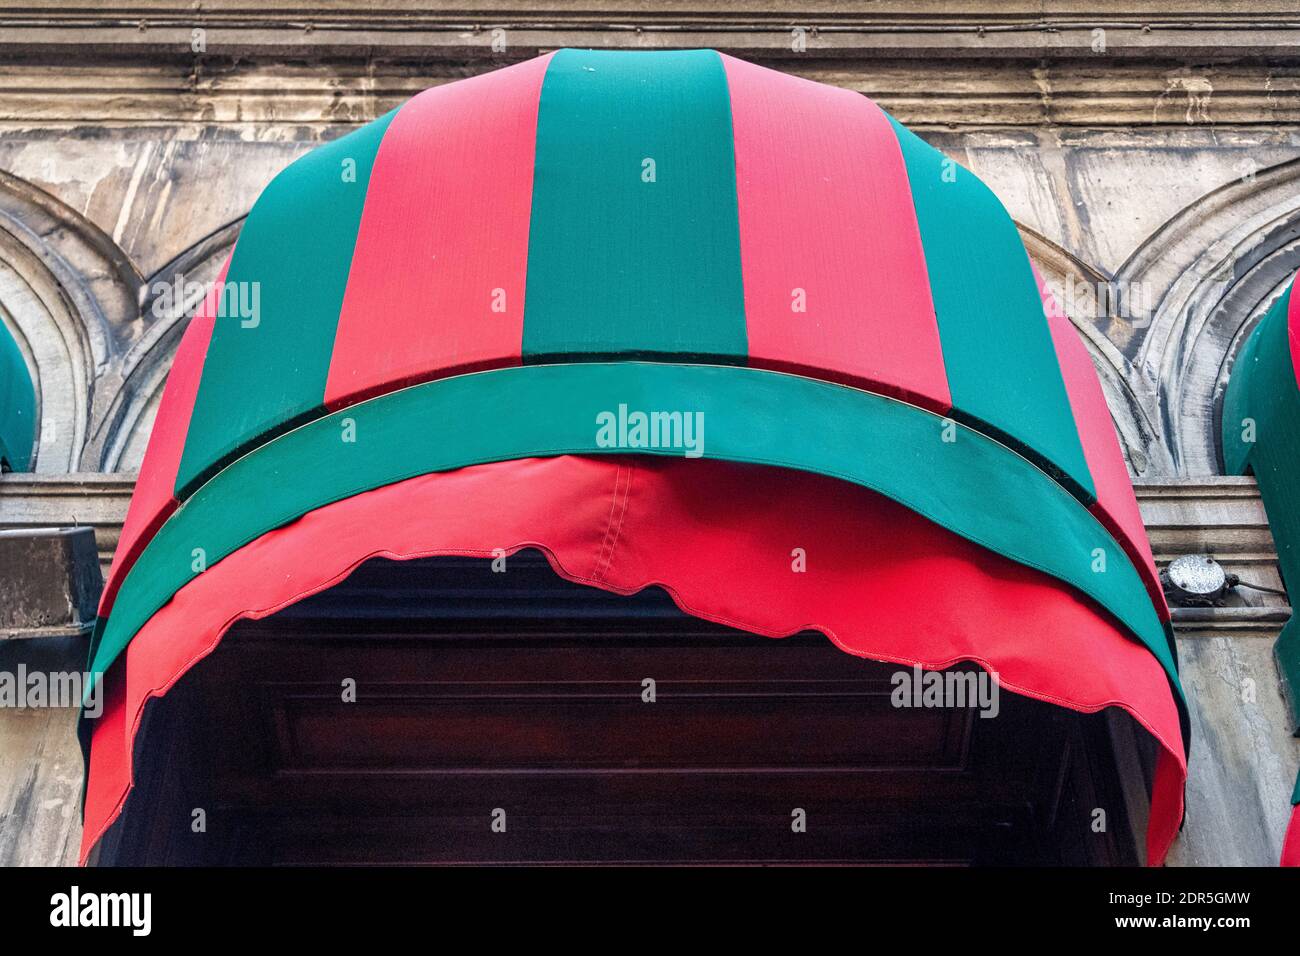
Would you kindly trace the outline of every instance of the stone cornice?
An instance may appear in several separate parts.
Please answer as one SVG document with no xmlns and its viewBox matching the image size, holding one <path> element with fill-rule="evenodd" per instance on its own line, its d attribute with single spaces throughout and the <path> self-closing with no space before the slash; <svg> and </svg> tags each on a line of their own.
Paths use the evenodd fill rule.
<svg viewBox="0 0 1300 956">
<path fill-rule="evenodd" d="M 46 475 L 9 473 L 0 476 L 0 529 L 28 529 L 44 527 L 88 525 L 94 528 L 102 569 L 106 575 L 118 541 L 135 482 L 135 473 L 81 473 Z"/>
<path fill-rule="evenodd" d="M 48 0 L 0 1 L 0 53 L 127 54 L 187 55 L 194 27 L 206 29 L 207 53 L 218 56 L 268 56 L 491 59 L 494 30 L 504 30 L 509 48 L 530 53 L 563 45 L 642 48 L 711 46 L 749 56 L 799 56 L 792 49 L 792 29 L 806 29 L 807 54 L 829 58 L 904 57 L 1056 59 L 1093 56 L 1097 29 L 1105 30 L 1106 56 L 1113 58 L 1222 60 L 1248 58 L 1300 60 L 1300 15 L 1290 0 L 1237 3 L 1188 2 L 955 2 L 922 4 L 893 0 L 842 2 L 750 0 L 713 4 L 697 0 L 660 0 L 652 4 L 630 0 L 542 0 L 526 4 L 496 0 L 461 0 L 437 10 L 415 0 L 385 0 L 367 5 L 351 0 L 320 0 L 314 3 L 271 3 L 254 0 L 142 0 L 94 5 L 69 5 Z"/>
<path fill-rule="evenodd" d="M 565 46 L 648 49 L 712 46 L 783 70 L 867 93 L 908 124 L 923 126 L 1074 126 L 1279 125 L 1300 123 L 1300 15 L 1293 2 L 1253 2 L 1249 12 L 1235 12 L 1242 4 L 1171 2 L 1022 3 L 780 2 L 745 0 L 736 3 L 542 0 L 533 3 L 463 0 L 436 10 L 413 0 L 279 4 L 249 0 L 156 0 L 75 6 L 44 0 L 0 0 L 0 123 L 15 126 L 142 124 L 345 125 L 377 117 L 421 89 Z M 803 51 L 793 50 L 795 27 L 805 30 Z M 1098 30 L 1104 31 L 1104 51 L 1097 51 Z M 201 53 L 192 46 L 201 27 Z"/>
<path fill-rule="evenodd" d="M 1234 63 L 1171 68 L 1167 64 L 1077 61 L 993 64 L 966 60 L 784 60 L 756 57 L 757 62 L 869 95 L 905 123 L 920 127 L 1165 127 L 1300 124 L 1300 65 Z M 192 124 L 208 128 L 307 125 L 344 127 L 373 119 L 425 88 L 513 62 L 513 57 L 471 62 L 317 61 L 263 61 L 208 56 L 184 62 L 145 58 L 120 61 L 74 57 L 66 63 L 7 59 L 0 53 L 0 124 L 31 128 L 89 125 Z"/>
</svg>

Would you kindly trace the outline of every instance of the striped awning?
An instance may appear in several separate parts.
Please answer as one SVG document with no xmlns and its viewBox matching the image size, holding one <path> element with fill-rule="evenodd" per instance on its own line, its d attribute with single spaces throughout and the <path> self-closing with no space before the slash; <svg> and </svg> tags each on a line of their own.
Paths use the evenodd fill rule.
<svg viewBox="0 0 1300 956">
<path fill-rule="evenodd" d="M 187 330 L 174 363 L 102 603 L 91 670 L 106 672 L 170 603 L 259 542 L 283 542 L 297 519 L 370 507 L 397 484 L 546 459 L 637 455 L 688 459 L 646 477 L 667 515 L 683 482 L 715 483 L 718 502 L 753 494 L 734 470 L 759 466 L 834 480 L 903 510 L 888 520 L 942 529 L 943 549 L 969 548 L 1048 583 L 1061 602 L 1088 608 L 1115 647 L 1138 648 L 1159 679 L 1168 720 L 1139 718 L 1166 750 L 1165 786 L 1181 788 L 1187 727 L 1167 609 L 1104 397 L 1085 347 L 1034 271 L 1014 224 L 988 187 L 860 96 L 709 52 L 561 52 L 424 92 L 386 116 L 297 160 L 266 188 L 249 215 L 223 278 Z M 1084 709 L 1137 705 L 1118 687 L 1079 702 L 1070 675 L 1106 662 L 1053 658 L 1053 647 L 1027 632 L 1017 656 L 1042 661 L 1041 673 L 1019 689 Z M 566 534 L 561 514 L 593 471 L 568 466 L 528 473 L 574 484 L 534 516 L 554 537 Z M 1162 857 L 1181 815 L 1181 794 L 1161 798 L 1151 857 Z M 622 590 L 696 573 L 661 554 Z M 340 538 L 330 549 L 342 568 L 380 546 Z M 759 633 L 788 633 L 791 620 L 749 620 Z M 721 619 L 716 590 L 688 610 Z M 968 612 L 996 620 L 996 599 Z M 827 501 L 808 510 L 875 506 Z"/>
<path fill-rule="evenodd" d="M 1242 347 L 1232 367 L 1225 398 L 1222 425 L 1225 470 L 1232 475 L 1253 471 L 1263 498 L 1284 581 L 1291 590 L 1300 586 L 1300 455 L 1300 299 L 1293 279 L 1279 299 L 1271 306 Z M 1300 623 L 1293 617 L 1282 630 L 1274 650 L 1294 731 L 1300 732 Z M 1284 845 L 1283 865 L 1300 866 L 1300 779 L 1292 795 L 1293 817 Z"/>
<path fill-rule="evenodd" d="M 29 471 L 34 448 L 36 404 L 33 382 L 17 343 L 4 323 L 0 321 L 0 470 Z"/>
</svg>

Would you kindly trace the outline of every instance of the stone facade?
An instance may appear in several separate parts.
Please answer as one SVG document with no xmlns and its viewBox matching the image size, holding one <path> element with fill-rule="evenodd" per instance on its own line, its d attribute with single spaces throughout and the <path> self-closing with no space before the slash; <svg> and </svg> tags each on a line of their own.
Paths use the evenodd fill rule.
<svg viewBox="0 0 1300 956">
<path fill-rule="evenodd" d="M 39 435 L 35 475 L 0 479 L 0 527 L 76 521 L 97 525 L 101 557 L 108 559 L 188 308 L 162 308 L 175 284 L 213 280 L 255 196 L 277 172 L 308 149 L 380 115 L 421 89 L 562 47 L 714 47 L 776 68 L 863 92 L 986 181 L 1003 201 L 1087 342 L 1104 385 L 1160 559 L 1208 548 L 1251 582 L 1279 585 L 1263 512 L 1248 480 L 1222 480 L 1215 436 L 1223 386 L 1239 344 L 1300 264 L 1300 32 L 1292 0 L 1239 3 L 1181 0 L 879 2 L 538 0 L 524 6 L 494 0 L 279 3 L 262 0 L 146 0 L 71 10 L 52 0 L 0 1 L 0 319 L 16 336 L 38 385 Z M 1270 863 L 1276 860 L 1298 748 L 1287 735 L 1268 649 L 1290 610 L 1281 599 L 1250 591 L 1238 606 L 1180 620 L 1180 640 L 1200 733 L 1189 793 L 1189 827 L 1174 862 Z M 0 777 L 25 756 L 0 747 Z M 39 852 L 67 844 L 58 826 Z M 14 807 L 0 786 L 0 822 Z"/>
</svg>

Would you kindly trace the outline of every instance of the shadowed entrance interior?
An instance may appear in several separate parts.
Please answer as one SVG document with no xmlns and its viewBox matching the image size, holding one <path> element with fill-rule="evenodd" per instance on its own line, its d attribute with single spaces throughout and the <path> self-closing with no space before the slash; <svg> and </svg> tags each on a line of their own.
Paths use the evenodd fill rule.
<svg viewBox="0 0 1300 956">
<path fill-rule="evenodd" d="M 534 551 L 511 556 L 503 574 L 481 559 L 371 560 L 340 585 L 262 621 L 243 621 L 165 697 L 150 702 L 136 745 L 137 779 L 125 811 L 100 846 L 100 864 L 329 864 L 501 862 L 824 862 L 988 864 L 1127 864 L 1138 863 L 1143 797 L 1123 792 L 1119 768 L 1153 759 L 1126 715 L 1116 712 L 1085 715 L 1003 692 L 997 718 L 981 719 L 976 708 L 897 708 L 891 704 L 892 676 L 902 668 L 854 658 L 814 632 L 774 641 L 687 617 L 657 588 L 626 597 L 565 582 Z M 807 830 L 791 826 L 802 809 Z"/>
</svg>

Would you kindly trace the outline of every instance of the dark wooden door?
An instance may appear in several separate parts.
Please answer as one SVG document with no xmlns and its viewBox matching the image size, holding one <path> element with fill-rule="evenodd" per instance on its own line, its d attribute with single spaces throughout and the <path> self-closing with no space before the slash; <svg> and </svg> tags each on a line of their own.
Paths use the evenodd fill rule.
<svg viewBox="0 0 1300 956">
<path fill-rule="evenodd" d="M 513 557 L 505 574 L 493 574 L 485 562 L 455 559 L 368 563 L 341 586 L 264 621 L 242 623 L 163 700 L 152 702 L 137 747 L 138 784 L 101 854 L 102 863 L 330 864 L 715 862 L 996 864 L 1136 863 L 1137 851 L 1117 770 L 1112 718 L 1080 715 L 1004 693 L 995 720 L 965 708 L 900 709 L 890 705 L 891 677 L 899 668 L 847 656 L 816 633 L 776 641 L 689 619 L 657 589 L 628 598 L 563 583 L 536 554 Z M 1097 808 L 1106 811 L 1106 832 L 1094 832 Z"/>
</svg>

